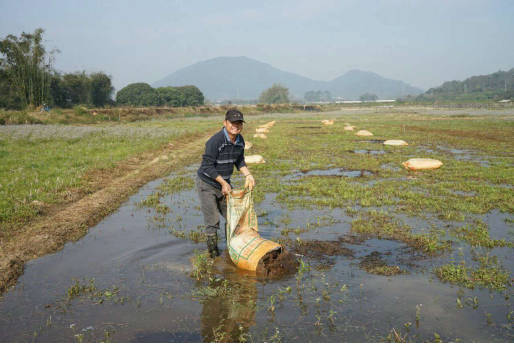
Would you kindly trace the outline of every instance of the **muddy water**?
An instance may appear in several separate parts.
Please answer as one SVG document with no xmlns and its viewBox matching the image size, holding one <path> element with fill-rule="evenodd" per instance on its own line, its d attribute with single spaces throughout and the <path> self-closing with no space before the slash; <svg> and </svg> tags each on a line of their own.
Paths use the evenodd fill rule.
<svg viewBox="0 0 514 344">
<path fill-rule="evenodd" d="M 141 208 L 135 205 L 154 192 L 163 180 L 157 180 L 148 184 L 113 214 L 91 229 L 83 239 L 65 246 L 63 250 L 30 262 L 15 288 L 4 295 L 0 303 L 0 338 L 1 342 L 20 341 L 89 341 L 170 342 L 236 341 L 328 342 L 383 341 L 393 327 L 413 341 L 435 340 L 435 332 L 445 341 L 512 341 L 513 330 L 506 317 L 512 309 L 510 294 L 478 289 L 469 290 L 442 283 L 431 277 L 430 268 L 444 258 L 422 259 L 412 255 L 408 247 L 395 241 L 374 239 L 340 241 L 345 250 L 321 253 L 313 258 L 303 257 L 304 262 L 310 266 L 301 275 L 269 279 L 253 276 L 235 268 L 227 254 L 223 240 L 220 245 L 224 253 L 215 261 L 214 286 L 227 281 L 228 294 L 214 297 L 206 296 L 207 281 L 197 281 L 188 276 L 195 250 L 204 250 L 204 243 L 195 244 L 170 233 L 170 228 L 187 232 L 203 224 L 194 189 L 165 196 L 161 199 L 172 211 L 162 215 L 150 208 Z M 261 215 L 259 219 L 261 235 L 267 238 L 278 238 L 286 227 L 308 229 L 288 233 L 292 243 L 311 240 L 334 241 L 349 234 L 351 220 L 343 209 L 290 210 L 285 206 L 276 203 L 276 194 L 269 194 L 255 208 Z M 359 267 L 361 262 L 369 256 L 377 256 L 388 265 L 397 266 L 409 273 L 393 276 L 381 276 L 368 273 Z M 70 300 L 66 298 L 72 285 L 90 286 L 93 278 L 96 292 L 83 291 Z M 494 235 L 500 236 L 510 228 L 508 222 L 491 220 Z M 513 249 L 498 249 L 512 273 Z M 478 307 L 464 301 L 475 297 L 479 300 Z M 491 314 L 492 324 L 487 323 L 485 314 Z M 455 302 L 460 296 L 462 309 Z M 193 176 L 194 167 L 186 173 Z M 419 322 L 415 321 L 418 306 Z"/>
</svg>

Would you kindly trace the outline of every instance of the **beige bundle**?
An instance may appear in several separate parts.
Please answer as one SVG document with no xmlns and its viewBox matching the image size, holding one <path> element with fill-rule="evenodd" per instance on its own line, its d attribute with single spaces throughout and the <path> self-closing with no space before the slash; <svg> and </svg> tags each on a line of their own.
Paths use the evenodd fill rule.
<svg viewBox="0 0 514 344">
<path fill-rule="evenodd" d="M 354 135 L 359 136 L 372 136 L 374 135 L 370 132 L 366 130 L 361 130 L 359 131 Z"/>
<path fill-rule="evenodd" d="M 254 134 L 253 137 L 256 138 L 267 139 L 267 136 L 262 133 L 257 133 L 259 134 Z"/>
<path fill-rule="evenodd" d="M 436 169 L 442 166 L 443 164 L 441 161 L 433 159 L 423 158 L 413 158 L 401 164 L 408 170 L 416 171 L 421 170 L 431 170 Z"/>
<path fill-rule="evenodd" d="M 245 156 L 245 162 L 248 164 L 260 164 L 265 163 L 265 161 L 261 155 L 252 155 L 248 156 Z"/>
<path fill-rule="evenodd" d="M 402 140 L 387 140 L 383 142 L 384 145 L 397 146 L 407 146 L 408 144 L 408 143 Z"/>
</svg>

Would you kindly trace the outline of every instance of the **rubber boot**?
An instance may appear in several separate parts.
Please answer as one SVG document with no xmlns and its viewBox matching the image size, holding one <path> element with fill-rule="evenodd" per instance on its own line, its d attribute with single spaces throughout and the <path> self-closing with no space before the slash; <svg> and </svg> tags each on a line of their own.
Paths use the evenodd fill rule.
<svg viewBox="0 0 514 344">
<path fill-rule="evenodd" d="M 207 245 L 210 257 L 211 258 L 215 258 L 219 256 L 220 255 L 219 252 L 217 244 L 218 239 L 216 234 L 212 236 L 207 236 Z"/>
</svg>

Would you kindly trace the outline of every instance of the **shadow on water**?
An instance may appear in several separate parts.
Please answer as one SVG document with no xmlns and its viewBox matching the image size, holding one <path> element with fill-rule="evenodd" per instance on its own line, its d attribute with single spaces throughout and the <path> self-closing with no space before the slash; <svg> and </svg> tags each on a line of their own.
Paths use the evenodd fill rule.
<svg viewBox="0 0 514 344">
<path fill-rule="evenodd" d="M 14 289 L 5 294 L 0 303 L 0 341 L 118 341 L 141 342 L 283 341 L 318 342 L 384 341 L 392 328 L 400 329 L 415 341 L 433 340 L 436 332 L 444 340 L 483 341 L 512 339 L 513 328 L 505 322 L 511 306 L 503 294 L 477 288 L 470 290 L 443 283 L 431 277 L 431 269 L 436 263 L 447 262 L 448 256 L 414 257 L 409 246 L 396 241 L 373 238 L 354 239 L 351 230 L 352 217 L 343 209 L 291 209 L 276 202 L 277 194 L 267 194 L 262 202 L 256 205 L 261 235 L 266 238 L 284 238 L 288 249 L 306 242 L 315 242 L 318 247 L 310 246 L 302 258 L 303 265 L 296 275 L 270 279 L 237 269 L 228 256 L 224 237 L 219 244 L 223 254 L 216 259 L 211 276 L 198 281 L 188 275 L 193 269 L 191 258 L 205 249 L 205 243 L 191 240 L 191 234 L 201 233 L 203 221 L 194 188 L 160 196 L 160 203 L 169 209 L 164 212 L 138 205 L 156 190 L 163 180 L 156 180 L 146 185 L 117 211 L 89 230 L 87 235 L 75 243 L 69 243 L 61 251 L 31 261 Z M 368 176 L 367 171 L 332 170 L 297 173 L 296 177 L 316 175 L 346 177 Z M 512 228 L 505 220 L 513 217 L 492 213 L 490 219 L 492 237 L 499 236 L 495 227 Z M 502 248 L 502 256 L 512 272 L 512 248 Z M 401 274 L 381 275 L 378 268 L 398 268 Z M 481 302 L 476 309 L 464 302 L 475 297 Z M 412 227 L 425 227 L 425 223 L 412 220 Z M 491 314 L 493 325 L 487 323 L 484 313 Z M 194 178 L 194 167 L 187 169 L 187 176 Z M 456 306 L 457 298 L 463 299 L 463 309 Z M 416 327 L 416 312 L 421 319 Z M 495 225 L 498 216 L 502 222 Z M 413 324 L 406 330 L 406 323 Z"/>
</svg>

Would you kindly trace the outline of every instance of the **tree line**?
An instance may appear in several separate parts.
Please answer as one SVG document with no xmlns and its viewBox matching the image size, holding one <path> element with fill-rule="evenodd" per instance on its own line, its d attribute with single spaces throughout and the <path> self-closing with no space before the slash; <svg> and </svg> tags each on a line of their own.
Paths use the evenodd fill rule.
<svg viewBox="0 0 514 344">
<path fill-rule="evenodd" d="M 133 106 L 137 107 L 144 106 L 167 106 L 172 107 L 193 106 L 204 105 L 204 94 L 195 86 L 169 87 L 152 88 L 148 83 L 133 83 L 120 90 L 116 95 L 116 104 L 123 106 Z"/>
<path fill-rule="evenodd" d="M 423 101 L 427 100 L 468 100 L 505 99 L 514 99 L 514 67 L 508 71 L 500 71 L 486 75 L 473 76 L 462 81 L 453 80 L 444 82 L 441 86 L 431 88 L 422 95 L 418 96 L 417 100 Z"/>
<path fill-rule="evenodd" d="M 305 93 L 304 96 L 305 101 L 310 102 L 329 102 L 332 100 L 332 96 L 330 92 L 331 91 L 323 91 L 320 90 L 316 91 L 310 91 Z"/>
<path fill-rule="evenodd" d="M 378 100 L 378 96 L 374 93 L 372 93 L 366 92 L 366 93 L 360 96 L 359 99 L 360 101 L 365 102 L 370 101 L 374 101 Z"/>
<path fill-rule="evenodd" d="M 194 86 L 153 88 L 149 85 L 144 83 L 137 83 L 129 85 L 118 92 L 116 102 L 113 98 L 114 90 L 111 76 L 103 72 L 87 73 L 83 71 L 68 73 L 59 72 L 54 68 L 55 56 L 59 50 L 47 51 L 43 43 L 44 29 L 38 28 L 32 33 L 23 32 L 20 36 L 10 35 L 0 39 L 0 108 L 18 110 L 35 108 L 45 104 L 52 107 L 69 108 L 79 105 L 91 107 L 103 107 L 107 105 L 156 106 L 169 106 L 174 107 L 203 105 L 204 97 L 200 90 Z"/>
</svg>

